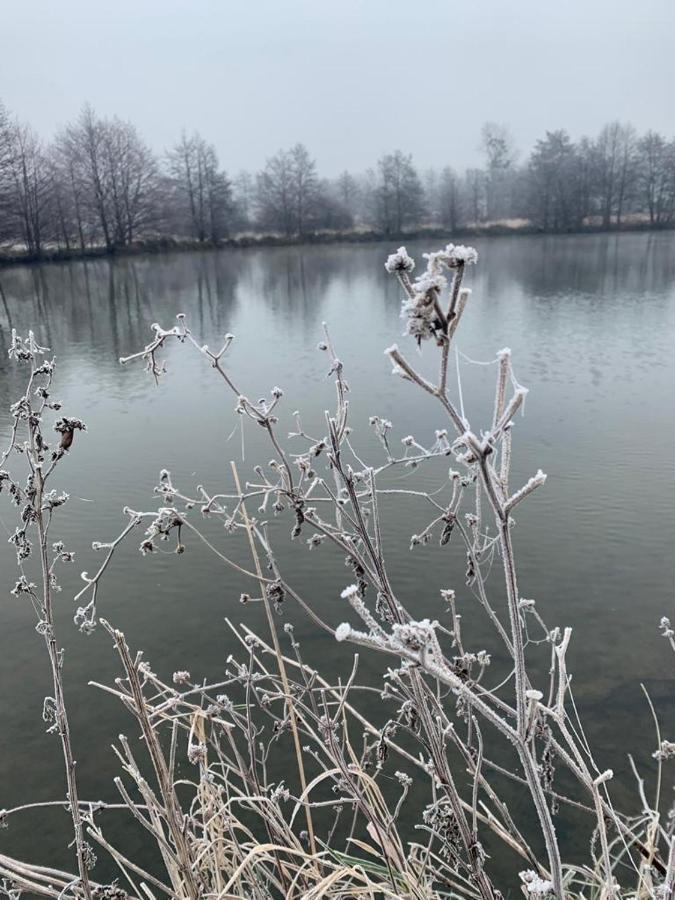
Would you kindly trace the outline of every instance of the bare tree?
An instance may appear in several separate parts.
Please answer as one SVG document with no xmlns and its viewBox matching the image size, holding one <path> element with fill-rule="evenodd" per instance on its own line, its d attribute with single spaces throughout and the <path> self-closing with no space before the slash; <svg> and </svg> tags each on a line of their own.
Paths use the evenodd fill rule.
<svg viewBox="0 0 675 900">
<path fill-rule="evenodd" d="M 49 179 L 51 202 L 51 235 L 53 240 L 67 250 L 72 249 L 75 227 L 72 199 L 68 190 L 68 182 L 61 168 L 60 160 L 55 147 L 51 145 L 46 152 L 46 165 Z"/>
<path fill-rule="evenodd" d="M 336 193 L 339 201 L 352 218 L 356 219 L 358 216 L 363 193 L 358 181 L 352 174 L 345 170 L 338 177 L 335 184 Z"/>
<path fill-rule="evenodd" d="M 528 181 L 529 195 L 528 213 L 531 220 L 543 230 L 564 231 L 578 228 L 582 223 L 584 213 L 582 196 L 583 192 L 582 170 L 578 151 L 565 130 L 546 132 L 546 137 L 538 141 L 531 155 L 528 168 Z"/>
<path fill-rule="evenodd" d="M 75 124 L 67 127 L 62 140 L 72 161 L 73 173 L 81 188 L 81 192 L 90 220 L 94 220 L 100 229 L 102 239 L 108 249 L 113 248 L 113 224 L 111 219 L 110 198 L 110 185 L 105 173 L 105 155 L 106 127 L 105 122 L 97 117 L 92 107 L 86 104 Z"/>
<path fill-rule="evenodd" d="M 488 122 L 483 125 L 481 136 L 481 145 L 486 161 L 485 183 L 486 189 L 486 215 L 488 219 L 495 219 L 507 217 L 511 211 L 511 185 L 516 156 L 513 140 L 506 126 L 492 122 Z"/>
<path fill-rule="evenodd" d="M 424 211 L 431 221 L 436 222 L 440 220 L 440 180 L 439 173 L 433 167 L 429 167 L 424 172 L 422 176 L 422 182 L 425 207 Z"/>
<path fill-rule="evenodd" d="M 673 141 L 668 142 L 663 136 L 650 130 L 638 143 L 637 182 L 639 194 L 644 207 L 648 214 L 651 225 L 662 225 L 672 222 L 675 211 L 675 145 Z"/>
<path fill-rule="evenodd" d="M 341 198 L 341 194 L 335 182 L 325 179 L 317 181 L 317 188 L 311 210 L 311 223 L 313 228 L 331 231 L 343 231 L 353 229 L 355 218 L 353 208 L 348 207 Z"/>
<path fill-rule="evenodd" d="M 108 183 L 115 244 L 121 246 L 131 243 L 140 232 L 149 227 L 153 220 L 155 193 L 157 185 L 157 165 L 153 154 L 141 139 L 135 127 L 130 123 L 117 118 L 104 122 L 104 175 Z"/>
<path fill-rule="evenodd" d="M 251 225 L 253 217 L 255 198 L 255 180 L 249 171 L 241 170 L 233 180 L 233 200 L 235 212 L 235 216 L 239 225 L 246 228 Z"/>
<path fill-rule="evenodd" d="M 592 214 L 593 204 L 593 143 L 591 139 L 584 135 L 580 140 L 577 146 L 579 185 L 579 198 L 581 217 L 581 224 L 584 224 Z"/>
<path fill-rule="evenodd" d="M 71 236 L 82 251 L 94 237 L 96 227 L 88 213 L 88 203 L 86 195 L 87 185 L 80 148 L 75 138 L 74 130 L 70 126 L 57 135 L 51 149 L 51 161 L 52 173 L 61 197 L 62 209 L 68 209 L 71 222 Z"/>
<path fill-rule="evenodd" d="M 618 225 L 624 210 L 626 195 L 635 173 L 634 156 L 635 135 L 632 126 L 615 121 L 604 126 L 593 145 L 593 188 L 603 227 L 609 228 L 616 214 Z"/>
<path fill-rule="evenodd" d="M 298 143 L 289 151 L 295 214 L 295 230 L 301 236 L 305 234 L 318 200 L 319 188 L 315 161 L 311 158 L 307 149 L 303 144 Z"/>
<path fill-rule="evenodd" d="M 258 223 L 263 227 L 278 230 L 287 236 L 293 235 L 295 227 L 294 180 L 290 155 L 284 151 L 280 151 L 267 160 L 265 168 L 256 177 L 256 199 Z"/>
<path fill-rule="evenodd" d="M 379 158 L 377 168 L 377 182 L 374 193 L 374 218 L 385 234 L 400 234 L 406 225 L 418 223 L 424 207 L 422 186 L 410 154 L 405 154 L 398 150 Z"/>
<path fill-rule="evenodd" d="M 616 201 L 616 220 L 617 226 L 621 225 L 623 215 L 627 206 L 631 199 L 636 186 L 637 174 L 637 137 L 633 125 L 627 124 L 620 127 L 619 132 Z"/>
<path fill-rule="evenodd" d="M 9 115 L 3 103 L 0 100 L 0 240 L 10 237 L 7 218 L 7 208 L 9 197 L 9 188 L 11 181 L 12 140 Z"/>
<path fill-rule="evenodd" d="M 287 151 L 281 150 L 268 160 L 264 169 L 257 177 L 257 195 L 258 221 L 264 227 L 271 227 L 289 236 L 296 234 L 303 236 L 313 223 L 313 218 L 319 197 L 319 183 L 316 171 L 316 164 L 303 144 L 299 143 Z"/>
<path fill-rule="evenodd" d="M 179 142 L 169 155 L 169 166 L 179 207 L 183 212 L 184 227 L 200 242 L 208 240 L 216 242 L 228 234 L 233 210 L 232 186 L 225 172 L 221 170 L 215 148 L 196 132 L 188 137 L 184 131 Z"/>
<path fill-rule="evenodd" d="M 450 166 L 445 166 L 440 175 L 438 191 L 438 211 L 441 224 L 452 231 L 456 230 L 460 225 L 462 214 L 462 206 L 459 180 L 455 172 Z"/>
<path fill-rule="evenodd" d="M 464 187 L 467 198 L 467 205 L 470 212 L 471 220 L 475 226 L 485 219 L 486 215 L 486 177 L 483 170 L 476 168 L 468 168 L 464 177 Z"/>
<path fill-rule="evenodd" d="M 89 243 L 102 242 L 109 250 L 129 244 L 155 224 L 159 173 L 155 156 L 143 141 L 134 125 L 118 118 L 106 119 L 99 117 L 90 106 L 85 106 L 76 122 L 69 125 L 57 136 L 53 152 L 52 176 L 59 181 L 60 231 L 70 222 L 71 233 L 82 249 Z"/>
<path fill-rule="evenodd" d="M 17 121 L 7 123 L 5 139 L 8 145 L 9 158 L 6 175 L 5 201 L 10 233 L 21 240 L 31 256 L 39 256 L 43 250 L 51 192 L 51 180 L 46 157 L 40 140 L 29 126 Z"/>
</svg>

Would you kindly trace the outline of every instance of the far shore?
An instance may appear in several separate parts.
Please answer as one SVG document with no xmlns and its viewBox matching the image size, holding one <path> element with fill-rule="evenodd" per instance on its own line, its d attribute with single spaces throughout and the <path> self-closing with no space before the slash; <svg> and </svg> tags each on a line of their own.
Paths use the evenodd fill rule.
<svg viewBox="0 0 675 900">
<path fill-rule="evenodd" d="M 574 234 L 614 234 L 628 232 L 655 232 L 675 229 L 675 222 L 657 225 L 646 221 L 627 221 L 607 228 L 597 224 L 589 224 L 573 230 L 557 231 L 545 231 L 523 220 L 515 222 L 496 222 L 453 229 L 436 226 L 422 226 L 396 233 L 386 233 L 370 229 L 343 231 L 320 231 L 297 235 L 262 234 L 248 233 L 216 241 L 199 241 L 188 238 L 161 236 L 145 237 L 127 245 L 108 248 L 102 245 L 79 247 L 45 247 L 38 255 L 13 247 L 0 247 L 0 268 L 17 265 L 37 265 L 48 263 L 107 258 L 231 248 L 235 249 L 304 246 L 409 241 L 420 239 L 456 240 L 466 238 L 535 235 L 560 236 Z"/>
</svg>

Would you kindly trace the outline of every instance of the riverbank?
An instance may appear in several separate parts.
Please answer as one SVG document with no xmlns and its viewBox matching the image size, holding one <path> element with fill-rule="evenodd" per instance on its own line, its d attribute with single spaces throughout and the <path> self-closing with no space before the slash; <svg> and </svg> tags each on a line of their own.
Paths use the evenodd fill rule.
<svg viewBox="0 0 675 900">
<path fill-rule="evenodd" d="M 202 241 L 166 236 L 144 238 L 122 247 L 93 246 L 84 248 L 47 247 L 38 254 L 15 248 L 0 248 L 0 268 L 8 266 L 73 261 L 111 257 L 198 251 L 207 249 L 280 247 L 383 242 L 395 243 L 400 241 L 464 239 L 497 236 L 586 234 L 674 230 L 675 224 L 653 225 L 648 221 L 629 221 L 606 229 L 600 225 L 590 224 L 574 230 L 560 231 L 546 231 L 520 219 L 515 222 L 494 222 L 481 225 L 450 229 L 439 226 L 426 226 L 390 234 L 371 229 L 344 231 L 320 231 L 298 236 L 247 233 L 218 241 Z"/>
</svg>

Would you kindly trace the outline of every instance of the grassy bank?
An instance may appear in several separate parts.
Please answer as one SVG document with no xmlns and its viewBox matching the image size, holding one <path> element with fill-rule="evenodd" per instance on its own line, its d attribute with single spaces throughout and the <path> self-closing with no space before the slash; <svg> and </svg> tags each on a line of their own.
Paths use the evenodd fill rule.
<svg viewBox="0 0 675 900">
<path fill-rule="evenodd" d="M 597 224 L 589 224 L 573 231 L 557 232 L 545 231 L 525 221 L 511 222 L 495 222 L 453 229 L 436 226 L 423 226 L 397 233 L 385 233 L 377 230 L 321 231 L 295 236 L 247 233 L 219 241 L 203 241 L 167 236 L 144 238 L 122 247 L 93 246 L 84 248 L 47 247 L 37 254 L 14 247 L 0 249 L 0 267 L 109 257 L 184 252 L 209 249 L 322 245 L 348 243 L 394 242 L 427 239 L 439 240 L 512 235 L 607 233 L 672 230 L 673 225 L 653 225 L 647 221 L 631 221 L 607 229 Z"/>
</svg>

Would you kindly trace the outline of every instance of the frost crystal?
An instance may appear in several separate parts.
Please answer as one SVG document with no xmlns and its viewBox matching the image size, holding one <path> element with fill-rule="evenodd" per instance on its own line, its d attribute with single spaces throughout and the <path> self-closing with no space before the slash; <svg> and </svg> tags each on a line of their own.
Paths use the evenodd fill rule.
<svg viewBox="0 0 675 900">
<path fill-rule="evenodd" d="M 553 889 L 553 885 L 550 880 L 542 879 L 537 873 L 532 870 L 527 870 L 519 873 L 520 877 L 524 884 L 527 892 L 531 896 L 537 898 L 542 898 L 552 893 Z"/>
<path fill-rule="evenodd" d="M 446 288 L 447 284 L 447 279 L 441 274 L 436 274 L 428 271 L 414 280 L 413 286 L 413 290 L 417 293 L 424 295 L 429 295 L 431 291 L 435 290 L 440 292 Z"/>
<path fill-rule="evenodd" d="M 341 642 L 347 639 L 350 635 L 352 630 L 350 625 L 347 623 L 341 623 L 336 629 L 335 633 L 335 637 L 338 642 Z"/>
<path fill-rule="evenodd" d="M 445 249 L 424 255 L 427 260 L 427 270 L 428 274 L 439 274 L 443 266 L 450 269 L 455 268 L 461 265 L 467 265 L 476 264 L 478 259 L 478 252 L 472 247 L 450 243 L 444 248 Z"/>
<path fill-rule="evenodd" d="M 385 264 L 385 268 L 387 272 L 392 273 L 412 272 L 415 265 L 414 261 L 408 254 L 406 248 L 402 246 L 393 254 L 389 255 Z"/>
<path fill-rule="evenodd" d="M 671 742 L 666 740 L 663 740 L 660 745 L 659 749 L 652 754 L 653 758 L 660 761 L 675 757 L 675 742 Z"/>
<path fill-rule="evenodd" d="M 392 627 L 392 637 L 395 642 L 410 650 L 419 651 L 431 646 L 435 648 L 435 629 L 438 623 L 426 618 L 417 622 L 412 620 L 406 623 L 395 623 Z"/>
<path fill-rule="evenodd" d="M 406 322 L 406 334 L 415 338 L 419 341 L 426 340 L 434 336 L 434 326 L 436 315 L 433 303 L 426 302 L 426 295 L 418 294 L 415 299 L 409 299 L 402 302 L 401 316 Z"/>
<path fill-rule="evenodd" d="M 452 267 L 461 264 L 476 264 L 478 259 L 478 253 L 474 248 L 462 245 L 453 246 L 449 245 L 446 249 L 449 259 L 448 265 Z"/>
</svg>

